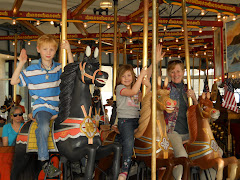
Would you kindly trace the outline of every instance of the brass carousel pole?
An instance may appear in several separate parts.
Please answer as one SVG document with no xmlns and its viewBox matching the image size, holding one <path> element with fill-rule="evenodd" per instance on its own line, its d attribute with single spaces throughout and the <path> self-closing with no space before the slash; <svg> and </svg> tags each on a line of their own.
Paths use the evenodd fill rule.
<svg viewBox="0 0 240 180">
<path fill-rule="evenodd" d="M 101 68 L 102 62 L 102 25 L 100 22 L 99 27 L 99 62 Z"/>
<path fill-rule="evenodd" d="M 61 39 L 61 43 L 62 45 L 63 41 L 67 39 L 67 0 L 62 0 L 62 19 L 61 26 L 62 24 L 61 29 L 61 36 L 60 41 Z M 66 67 L 67 61 L 67 54 L 66 49 L 61 49 L 61 56 L 62 70 L 64 70 L 65 65 Z"/>
<path fill-rule="evenodd" d="M 187 85 L 188 89 L 191 89 L 191 85 L 190 68 L 190 62 L 189 53 L 188 36 L 187 23 L 186 6 L 186 0 L 182 0 L 182 11 L 183 21 L 184 33 L 184 37 L 185 53 L 186 66 L 187 72 Z M 188 101 L 189 106 L 191 106 L 193 103 L 191 98 L 189 96 Z"/>
<path fill-rule="evenodd" d="M 15 38 L 14 41 L 15 45 L 14 50 L 14 72 L 17 66 L 17 34 L 15 34 Z M 13 99 L 15 103 L 16 101 L 16 97 L 17 85 L 14 85 L 13 88 Z"/>
<path fill-rule="evenodd" d="M 143 54 L 142 67 L 146 67 L 147 66 L 148 54 L 148 22 L 149 6 L 149 0 L 144 0 L 144 16 L 143 33 Z M 147 86 L 143 85 L 142 90 L 142 97 L 144 97 L 146 93 L 146 87 Z"/>
<path fill-rule="evenodd" d="M 192 77 L 193 81 L 193 90 L 194 88 L 194 79 L 195 81 L 194 76 L 194 55 L 193 58 L 193 69 L 192 67 L 193 75 L 193 79 Z"/>
<path fill-rule="evenodd" d="M 113 101 L 116 101 L 116 96 L 114 92 L 114 91 L 116 84 L 117 67 L 117 32 L 118 34 L 117 29 L 117 14 L 118 0 L 114 0 L 114 56 L 113 71 Z"/>
<path fill-rule="evenodd" d="M 156 117 L 156 98 L 157 94 L 156 83 L 157 76 L 156 59 L 156 54 L 157 36 L 157 19 L 156 15 L 157 13 L 156 9 L 157 5 L 157 0 L 153 0 L 152 3 L 152 21 L 153 19 L 152 26 L 152 33 L 153 31 L 152 40 L 152 66 L 153 70 L 152 77 L 152 149 L 151 168 L 151 174 L 152 180 L 156 180 Z"/>
<path fill-rule="evenodd" d="M 201 58 L 199 56 L 199 83 L 198 96 L 200 96 L 200 86 L 201 80 L 200 82 L 201 78 Z"/>
<path fill-rule="evenodd" d="M 127 64 L 126 61 L 127 63 L 126 59 L 126 55 L 127 57 L 126 53 L 127 39 L 124 39 L 124 46 L 123 50 L 124 48 L 123 59 L 123 64 Z"/>
</svg>

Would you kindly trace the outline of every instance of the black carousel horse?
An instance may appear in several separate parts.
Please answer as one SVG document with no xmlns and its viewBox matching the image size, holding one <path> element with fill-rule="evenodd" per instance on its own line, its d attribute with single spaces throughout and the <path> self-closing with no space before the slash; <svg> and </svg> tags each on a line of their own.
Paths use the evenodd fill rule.
<svg viewBox="0 0 240 180">
<path fill-rule="evenodd" d="M 105 146 L 101 146 L 101 141 L 98 130 L 91 117 L 92 112 L 91 101 L 91 96 L 89 88 L 89 84 L 95 84 L 95 86 L 101 87 L 105 85 L 105 82 L 108 77 L 107 73 L 99 70 L 99 64 L 95 58 L 85 57 L 83 61 L 69 64 L 65 67 L 61 78 L 60 91 L 61 89 L 60 97 L 59 114 L 54 125 L 54 138 L 60 155 L 66 157 L 70 162 L 79 161 L 83 158 L 87 158 L 86 170 L 84 176 L 84 180 L 92 179 L 95 165 L 95 160 L 99 160 L 113 153 L 114 153 L 114 156 L 112 168 L 112 175 L 111 179 L 115 180 L 118 176 L 120 167 L 121 145 L 115 144 Z M 17 179 L 18 175 L 24 167 L 29 156 L 26 152 L 26 144 L 22 144 L 17 141 L 11 179 L 13 180 Z M 24 128 L 22 128 L 21 133 Z"/>
</svg>

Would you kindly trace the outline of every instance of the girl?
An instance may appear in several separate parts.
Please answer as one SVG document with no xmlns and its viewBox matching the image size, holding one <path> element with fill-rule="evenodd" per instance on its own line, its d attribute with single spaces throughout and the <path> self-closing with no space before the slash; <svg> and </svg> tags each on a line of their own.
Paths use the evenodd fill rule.
<svg viewBox="0 0 240 180">
<path fill-rule="evenodd" d="M 139 102 L 141 101 L 139 95 L 138 97 L 141 84 L 142 82 L 147 88 L 146 93 L 150 91 L 151 85 L 148 79 L 143 77 L 148 73 L 146 68 L 143 68 L 137 80 L 135 74 L 131 65 L 123 65 L 118 69 L 117 76 L 116 91 L 116 95 L 118 123 L 118 128 L 120 133 L 121 139 L 121 143 L 123 147 L 122 158 L 122 169 L 119 175 L 118 180 L 126 180 L 128 172 L 130 167 L 131 159 L 133 153 L 134 141 L 134 130 L 138 127 L 139 113 Z"/>
<path fill-rule="evenodd" d="M 2 134 L 3 146 L 14 146 L 15 144 L 16 138 L 20 129 L 21 128 L 23 124 L 22 122 L 23 118 L 22 119 L 23 113 L 22 108 L 18 106 L 14 106 L 13 108 L 12 106 L 10 113 L 11 123 L 4 125 Z"/>
</svg>

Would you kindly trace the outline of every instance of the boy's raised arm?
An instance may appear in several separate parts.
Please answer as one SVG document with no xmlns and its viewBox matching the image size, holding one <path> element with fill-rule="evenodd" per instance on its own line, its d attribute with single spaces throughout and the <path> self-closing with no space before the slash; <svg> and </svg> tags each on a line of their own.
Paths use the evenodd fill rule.
<svg viewBox="0 0 240 180">
<path fill-rule="evenodd" d="M 67 51 L 68 59 L 68 63 L 73 63 L 74 61 L 70 46 L 69 42 L 67 41 L 69 40 L 64 40 L 62 44 L 61 43 L 61 48 L 64 49 L 68 50 Z"/>
<path fill-rule="evenodd" d="M 27 54 L 25 49 L 22 49 L 20 55 L 18 59 L 19 61 L 19 63 L 12 76 L 11 81 L 11 85 L 15 85 L 19 83 L 20 83 L 20 81 L 19 76 L 22 69 L 24 65 L 27 61 Z"/>
</svg>

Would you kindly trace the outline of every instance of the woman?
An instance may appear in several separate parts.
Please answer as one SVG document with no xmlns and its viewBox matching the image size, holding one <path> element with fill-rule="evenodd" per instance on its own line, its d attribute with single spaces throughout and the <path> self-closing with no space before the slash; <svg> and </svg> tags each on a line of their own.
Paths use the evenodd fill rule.
<svg viewBox="0 0 240 180">
<path fill-rule="evenodd" d="M 184 65 L 182 61 L 180 60 L 173 60 L 168 62 L 168 66 L 167 71 L 168 75 L 171 79 L 171 81 L 168 85 L 168 89 L 170 90 L 170 98 L 177 101 L 177 105 L 174 112 L 169 114 L 165 112 L 165 119 L 167 126 L 167 128 L 168 136 L 172 144 L 174 151 L 175 158 L 176 157 L 188 157 L 188 155 L 186 151 L 183 146 L 183 141 L 185 141 L 189 139 L 189 135 L 187 119 L 188 99 L 188 96 L 192 98 L 194 104 L 198 104 L 194 91 L 191 89 L 187 89 L 187 85 L 183 83 L 184 73 Z M 174 169 L 173 174 L 176 179 L 181 179 L 181 177 L 176 177 L 175 173 L 176 174 L 182 174 L 177 172 L 178 171 L 182 171 L 182 166 L 178 166 L 178 167 Z"/>
<path fill-rule="evenodd" d="M 22 120 L 23 113 L 22 108 L 18 106 L 15 106 L 11 108 L 10 113 L 11 122 L 5 125 L 4 124 L 2 135 L 3 146 L 14 146 L 15 144 L 16 138 L 20 129 L 22 126 L 23 125 Z"/>
</svg>

